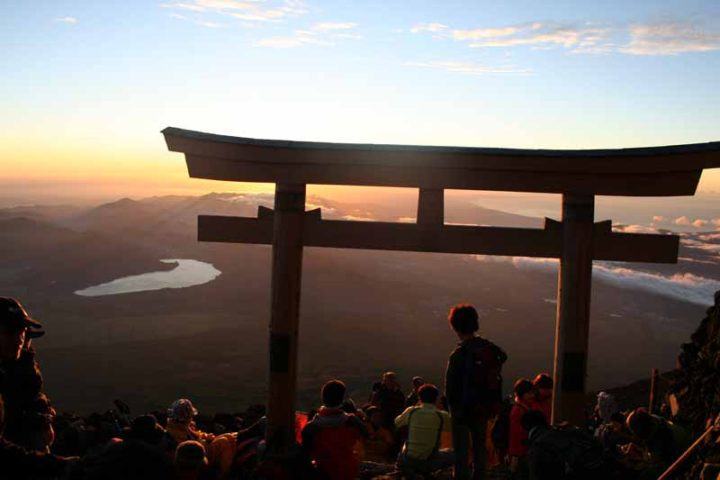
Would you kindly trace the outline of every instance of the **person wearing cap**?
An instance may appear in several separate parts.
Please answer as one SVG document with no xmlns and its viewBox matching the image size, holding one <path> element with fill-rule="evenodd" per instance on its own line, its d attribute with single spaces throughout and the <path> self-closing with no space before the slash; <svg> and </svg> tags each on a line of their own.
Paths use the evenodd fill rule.
<svg viewBox="0 0 720 480">
<path fill-rule="evenodd" d="M 30 449 L 46 450 L 49 444 L 38 447 L 36 439 L 44 437 L 51 441 L 52 436 L 48 434 L 48 421 L 51 428 L 55 413 L 49 400 L 42 392 L 43 380 L 31 343 L 32 339 L 37 338 L 43 335 L 42 325 L 30 316 L 18 300 L 6 297 L 0 297 L 0 392 L 5 408 L 5 423 L 4 438 L 14 443 Z M 40 418 L 47 420 L 45 423 L 36 420 Z M 36 428 L 43 430 L 35 432 Z"/>
<path fill-rule="evenodd" d="M 191 440 L 198 441 L 208 445 L 214 438 L 214 434 L 200 431 L 196 426 L 194 420 L 198 413 L 197 409 L 193 405 L 191 401 L 183 398 L 175 401 L 167 410 L 168 420 L 166 429 L 168 434 L 179 444 L 185 441 Z"/>
<path fill-rule="evenodd" d="M 41 478 L 61 476 L 75 459 L 60 457 L 45 452 L 53 441 L 52 422 L 55 412 L 46 396 L 42 392 L 42 378 L 29 341 L 43 335 L 40 324 L 29 316 L 18 300 L 0 296 L 0 464 L 4 478 Z"/>
</svg>

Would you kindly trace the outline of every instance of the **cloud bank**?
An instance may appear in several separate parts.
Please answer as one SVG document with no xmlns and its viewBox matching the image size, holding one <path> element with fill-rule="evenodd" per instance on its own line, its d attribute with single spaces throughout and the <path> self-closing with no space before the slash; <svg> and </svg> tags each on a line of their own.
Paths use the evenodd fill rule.
<svg viewBox="0 0 720 480">
<path fill-rule="evenodd" d="M 559 22 L 537 21 L 509 25 L 493 26 L 484 26 L 473 28 L 453 28 L 440 22 L 432 22 L 416 24 L 409 31 L 415 34 L 429 34 L 438 39 L 450 39 L 462 43 L 471 48 L 504 48 L 526 46 L 535 49 L 548 49 L 559 48 L 575 53 L 597 54 L 618 53 L 630 55 L 661 56 L 720 50 L 720 29 L 715 27 L 709 28 L 701 23 L 677 20 L 653 23 L 636 23 L 629 25 L 608 24 L 593 22 Z"/>
</svg>

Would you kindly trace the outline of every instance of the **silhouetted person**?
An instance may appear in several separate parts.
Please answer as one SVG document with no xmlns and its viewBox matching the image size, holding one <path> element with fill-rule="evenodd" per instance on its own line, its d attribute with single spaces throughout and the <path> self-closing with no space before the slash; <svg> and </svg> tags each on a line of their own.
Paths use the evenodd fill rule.
<svg viewBox="0 0 720 480">
<path fill-rule="evenodd" d="M 450 310 L 449 321 L 452 328 L 460 339 L 460 343 L 450 356 L 447 368 L 445 389 L 452 418 L 453 441 L 455 452 L 455 479 L 470 479 L 469 456 L 471 441 L 473 448 L 473 479 L 484 478 L 486 459 L 485 439 L 488 420 L 499 412 L 502 396 L 502 386 L 501 367 L 508 357 L 503 350 L 491 342 L 477 335 L 479 327 L 477 310 L 470 305 L 457 305 Z"/>
<path fill-rule="evenodd" d="M 611 414 L 608 420 L 600 425 L 595 432 L 595 436 L 602 445 L 607 456 L 617 459 L 621 459 L 621 447 L 628 444 L 631 440 L 630 435 L 625 425 L 625 416 L 620 412 L 616 412 Z"/>
<path fill-rule="evenodd" d="M 209 478 L 208 465 L 208 461 L 204 445 L 200 442 L 192 440 L 181 442 L 177 447 L 174 458 L 174 463 L 178 480 L 201 480 Z"/>
<path fill-rule="evenodd" d="M 649 455 L 649 461 L 641 474 L 641 478 L 655 478 L 665 470 L 690 444 L 689 434 L 681 427 L 663 418 L 650 414 L 645 408 L 638 408 L 629 414 L 626 420 L 627 428 L 636 438 Z"/>
<path fill-rule="evenodd" d="M 401 389 L 395 373 L 390 371 L 384 373 L 382 377 L 382 381 L 378 388 L 372 395 L 371 403 L 379 408 L 383 415 L 383 423 L 387 428 L 394 429 L 394 420 L 405 408 L 405 403 L 406 399 Z"/>
<path fill-rule="evenodd" d="M 419 404 L 408 407 L 402 414 L 395 419 L 395 424 L 397 428 L 408 427 L 408 437 L 398 457 L 397 464 L 401 471 L 407 474 L 416 474 L 425 475 L 453 465 L 453 455 L 451 451 L 440 450 L 442 432 L 451 430 L 451 423 L 450 416 L 447 412 L 437 409 L 436 405 L 439 395 L 439 391 L 435 385 L 425 384 L 418 390 Z"/>
<path fill-rule="evenodd" d="M 395 438 L 392 431 L 384 426 L 382 412 L 376 406 L 370 406 L 365 411 L 366 420 L 365 425 L 368 432 L 368 437 L 364 443 L 364 459 L 368 461 L 384 463 L 391 459 L 391 453 L 396 443 Z"/>
<path fill-rule="evenodd" d="M 561 429 L 550 427 L 547 422 L 543 413 L 537 410 L 531 410 L 523 415 L 522 420 L 523 427 L 528 433 L 528 456 L 529 474 L 531 480 L 596 480 L 611 478 L 622 478 L 613 473 L 603 455 L 602 446 L 588 433 L 576 428 Z"/>
<path fill-rule="evenodd" d="M 42 379 L 30 345 L 30 339 L 42 336 L 41 325 L 30 317 L 20 303 L 15 299 L 0 297 L 0 474 L 5 478 L 36 478 L 61 476 L 73 460 L 46 453 L 55 438 L 51 420 L 55 413 L 46 397 L 41 393 Z"/>
<path fill-rule="evenodd" d="M 31 340 L 44 334 L 41 324 L 30 317 L 19 301 L 11 298 L 0 297 L 0 395 L 3 399 L 5 407 L 5 425 L 4 438 L 23 447 L 39 450 L 47 450 L 54 436 L 51 432 L 55 412 L 48 399 L 42 392 L 43 381 L 38 364 L 35 360 L 35 353 L 31 345 Z"/>
<path fill-rule="evenodd" d="M 321 390 L 322 405 L 317 414 L 305 427 L 302 432 L 302 445 L 305 455 L 314 462 L 319 478 L 331 480 L 355 480 L 359 470 L 359 458 L 355 449 L 359 439 L 367 437 L 367 432 L 361 420 L 355 415 L 347 413 L 341 409 L 346 393 L 346 388 L 344 383 L 338 380 L 333 380 L 326 383 Z"/>
<path fill-rule="evenodd" d="M 106 447 L 96 454 L 84 457 L 78 471 L 70 478 L 86 480 L 175 480 L 176 474 L 171 458 L 159 447 L 146 442 L 133 439 L 122 440 L 114 439 Z"/>
<path fill-rule="evenodd" d="M 27 449 L 7 440 L 2 434 L 4 423 L 4 405 L 0 396 L 0 478 L 19 479 L 52 478 L 59 477 L 65 474 L 69 466 L 74 463 L 75 459 L 56 456 L 51 454 Z"/>
<path fill-rule="evenodd" d="M 169 407 L 167 412 L 168 418 L 166 430 L 177 444 L 190 440 L 200 441 L 204 444 L 209 444 L 215 436 L 211 433 L 207 433 L 200 430 L 196 427 L 194 420 L 198 413 L 197 409 L 193 405 L 191 401 L 187 399 L 178 399 Z"/>
<path fill-rule="evenodd" d="M 424 379 L 418 376 L 414 376 L 412 380 L 412 386 L 413 388 L 411 392 L 407 395 L 406 400 L 406 407 L 417 405 L 419 401 L 418 391 L 420 387 L 422 387 L 425 383 Z"/>
</svg>

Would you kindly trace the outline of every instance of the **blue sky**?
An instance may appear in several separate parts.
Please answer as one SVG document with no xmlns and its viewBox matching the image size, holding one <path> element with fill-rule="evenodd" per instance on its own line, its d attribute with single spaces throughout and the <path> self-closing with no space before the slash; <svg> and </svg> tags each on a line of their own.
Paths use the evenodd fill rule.
<svg viewBox="0 0 720 480">
<path fill-rule="evenodd" d="M 720 140 L 720 2 L 716 1 L 381 1 L 249 0 L 81 1 L 26 1 L 0 3 L 0 109 L 0 163 L 13 163 L 13 177 L 130 179 L 138 168 L 182 178 L 177 157 L 167 153 L 158 132 L 167 125 L 246 136 L 333 141 L 528 147 L 585 148 L 687 143 Z M 720 191 L 720 175 L 711 174 L 707 189 Z"/>
</svg>

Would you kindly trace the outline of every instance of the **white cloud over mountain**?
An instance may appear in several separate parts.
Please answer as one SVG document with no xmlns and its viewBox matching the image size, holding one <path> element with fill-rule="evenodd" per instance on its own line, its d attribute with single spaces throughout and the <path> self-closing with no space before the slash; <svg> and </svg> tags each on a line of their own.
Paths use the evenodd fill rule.
<svg viewBox="0 0 720 480">
<path fill-rule="evenodd" d="M 560 48 L 571 52 L 592 54 L 619 53 L 631 55 L 675 55 L 686 53 L 720 50 L 720 29 L 705 26 L 702 22 L 670 21 L 655 23 L 636 23 L 629 25 L 610 24 L 591 22 L 559 22 L 535 21 L 517 24 L 494 26 L 481 26 L 473 28 L 454 28 L 439 22 L 418 23 L 409 30 L 413 33 L 425 33 L 439 39 L 450 39 L 463 43 L 470 48 L 504 48 L 525 46 L 536 49 Z"/>
</svg>

